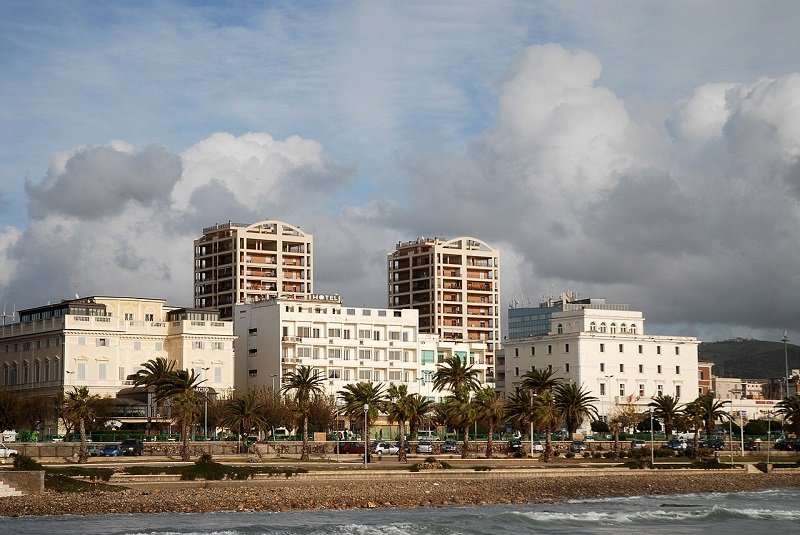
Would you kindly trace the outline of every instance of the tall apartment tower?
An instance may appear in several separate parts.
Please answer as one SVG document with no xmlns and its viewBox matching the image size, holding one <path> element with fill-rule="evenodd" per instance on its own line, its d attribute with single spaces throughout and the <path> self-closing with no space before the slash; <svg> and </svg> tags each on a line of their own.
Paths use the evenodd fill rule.
<svg viewBox="0 0 800 535">
<path fill-rule="evenodd" d="M 204 228 L 202 236 L 194 240 L 195 273 L 194 286 L 194 301 L 197 308 L 218 308 L 222 320 L 232 319 L 235 304 L 248 303 L 276 297 L 290 297 L 301 298 L 313 293 L 313 236 L 300 230 L 300 228 L 281 221 L 267 220 L 248 225 L 229 222 Z"/>
<path fill-rule="evenodd" d="M 395 251 L 388 254 L 388 306 L 393 309 L 412 308 L 419 310 L 419 332 L 438 334 L 443 340 L 481 341 L 487 344 L 486 363 L 491 366 L 487 369 L 487 382 L 494 382 L 494 357 L 500 342 L 499 297 L 499 252 L 480 240 L 469 237 L 459 237 L 448 240 L 437 238 L 421 238 L 408 242 L 398 242 Z"/>
</svg>

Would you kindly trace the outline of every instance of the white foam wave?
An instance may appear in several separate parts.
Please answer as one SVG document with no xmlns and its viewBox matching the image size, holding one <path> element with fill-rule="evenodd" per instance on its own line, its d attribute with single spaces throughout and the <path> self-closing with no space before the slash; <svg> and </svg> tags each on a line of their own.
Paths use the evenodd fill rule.
<svg viewBox="0 0 800 535">
<path fill-rule="evenodd" d="M 548 512 L 528 511 L 515 513 L 535 522 L 546 523 L 558 523 L 625 524 L 669 521 L 674 522 L 703 520 L 710 517 L 735 516 L 763 520 L 800 520 L 800 510 L 760 509 L 735 509 L 716 506 L 710 508 L 674 509 L 662 509 L 643 511 L 626 511 L 612 512 L 592 511 L 576 513 L 564 512 Z"/>
</svg>

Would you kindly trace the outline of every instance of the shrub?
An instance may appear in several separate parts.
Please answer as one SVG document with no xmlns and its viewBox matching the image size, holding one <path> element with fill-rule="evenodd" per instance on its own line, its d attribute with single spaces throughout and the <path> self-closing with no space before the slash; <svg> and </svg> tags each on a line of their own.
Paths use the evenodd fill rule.
<svg viewBox="0 0 800 535">
<path fill-rule="evenodd" d="M 91 468 L 79 466 L 68 466 L 70 467 L 56 468 L 51 468 L 47 471 L 51 473 L 72 477 L 87 477 L 93 481 L 101 480 L 104 481 L 109 481 L 114 472 L 114 470 L 110 468 Z"/>
<path fill-rule="evenodd" d="M 565 455 L 566 458 L 571 459 L 575 457 L 575 453 L 571 452 L 567 452 Z"/>
<path fill-rule="evenodd" d="M 26 471 L 40 471 L 44 470 L 44 466 L 33 459 L 29 456 L 24 454 L 19 454 L 14 457 L 13 464 L 15 470 Z"/>
<path fill-rule="evenodd" d="M 487 472 L 491 470 L 491 467 L 487 466 L 474 466 L 473 469 L 474 471 L 479 472 Z"/>
<path fill-rule="evenodd" d="M 444 469 L 451 469 L 452 467 L 453 466 L 445 461 L 440 461 L 439 463 L 442 467 Z"/>
<path fill-rule="evenodd" d="M 420 467 L 418 463 L 414 463 L 409 467 L 409 471 L 412 472 L 418 472 L 420 471 Z"/>
</svg>

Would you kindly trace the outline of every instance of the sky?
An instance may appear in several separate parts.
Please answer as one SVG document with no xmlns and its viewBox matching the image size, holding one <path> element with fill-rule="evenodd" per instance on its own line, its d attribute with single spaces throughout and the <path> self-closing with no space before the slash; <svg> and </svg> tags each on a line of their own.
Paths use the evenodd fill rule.
<svg viewBox="0 0 800 535">
<path fill-rule="evenodd" d="M 501 308 L 515 301 L 524 306 L 567 290 L 643 310 L 647 333 L 697 336 L 706 342 L 737 337 L 780 340 L 785 329 L 800 342 L 800 3 L 793 1 L 408 1 L 254 2 L 242 1 L 2 1 L 0 9 L 0 302 L 8 313 L 80 295 L 123 295 L 164 298 L 173 306 L 192 306 L 193 240 L 215 222 L 287 221 L 315 235 L 315 292 L 340 294 L 349 306 L 386 307 L 386 256 L 398 242 L 421 237 L 477 236 L 501 251 Z"/>
</svg>

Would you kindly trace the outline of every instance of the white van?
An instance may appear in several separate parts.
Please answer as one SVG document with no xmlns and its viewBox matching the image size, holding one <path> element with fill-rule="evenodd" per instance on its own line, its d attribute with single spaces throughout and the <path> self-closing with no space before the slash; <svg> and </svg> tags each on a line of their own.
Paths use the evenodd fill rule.
<svg viewBox="0 0 800 535">
<path fill-rule="evenodd" d="M 417 434 L 417 440 L 423 440 L 434 441 L 439 440 L 435 430 L 419 430 Z"/>
<path fill-rule="evenodd" d="M 2 431 L 2 436 L 0 442 L 16 442 L 18 433 L 16 431 L 12 430 L 6 430 Z"/>
</svg>

